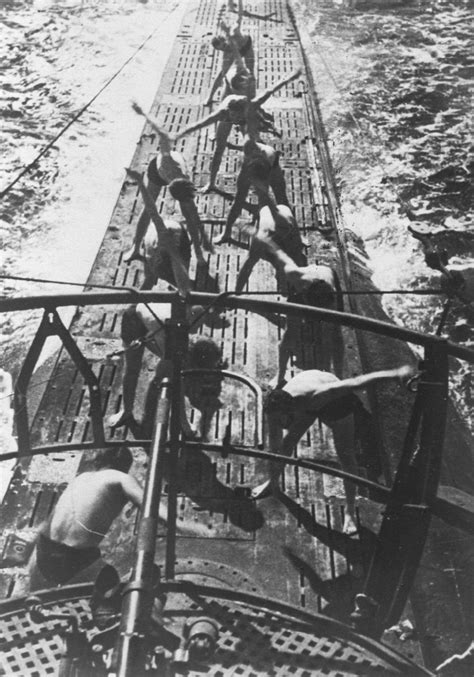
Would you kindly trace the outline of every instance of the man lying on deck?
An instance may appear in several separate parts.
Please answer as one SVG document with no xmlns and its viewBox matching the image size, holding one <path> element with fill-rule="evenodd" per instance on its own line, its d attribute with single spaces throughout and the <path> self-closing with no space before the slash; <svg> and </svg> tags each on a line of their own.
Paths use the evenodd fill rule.
<svg viewBox="0 0 474 677">
<path fill-rule="evenodd" d="M 355 392 L 377 382 L 391 380 L 400 380 L 413 372 L 410 367 L 404 366 L 399 368 L 374 372 L 346 379 L 340 380 L 331 373 L 317 370 L 302 371 L 282 387 L 270 392 L 265 403 L 265 409 L 268 421 L 270 452 L 291 456 L 296 445 L 305 433 L 317 419 L 332 429 L 337 454 L 343 470 L 358 475 L 354 452 L 355 440 L 354 421 L 363 405 Z M 278 481 L 285 465 L 272 463 L 270 467 L 270 479 L 254 488 L 252 492 L 252 498 L 257 499 L 279 493 Z M 344 481 L 347 505 L 343 530 L 348 535 L 354 534 L 358 531 L 355 522 L 355 486 L 352 482 Z M 284 428 L 288 432 L 283 436 Z"/>
<path fill-rule="evenodd" d="M 134 103 L 133 107 L 137 114 L 144 116 L 160 138 L 160 151 L 151 161 L 148 167 L 147 174 L 148 182 L 147 191 L 154 202 L 158 199 L 162 186 L 169 186 L 169 191 L 172 197 L 178 201 L 191 238 L 199 265 L 206 265 L 202 250 L 201 243 L 207 251 L 214 251 L 200 220 L 194 198 L 195 189 L 187 173 L 185 161 L 181 154 L 171 149 L 171 140 L 168 134 L 157 125 L 155 121 L 145 114 L 138 104 Z M 140 258 L 140 245 L 150 222 L 149 210 L 145 206 L 138 220 L 132 246 L 125 255 L 124 260 L 128 262 Z"/>
<path fill-rule="evenodd" d="M 126 446 L 118 449 L 108 449 L 97 453 L 94 459 L 94 470 L 79 474 L 69 484 L 62 494 L 50 517 L 40 530 L 31 565 L 30 589 L 35 590 L 64 584 L 74 578 L 76 582 L 93 580 L 104 564 L 99 545 L 108 532 L 112 524 L 129 501 L 140 509 L 143 497 L 142 486 L 128 473 L 133 461 L 132 454 Z M 205 535 L 205 531 L 193 523 L 182 526 L 182 532 Z M 168 513 L 160 506 L 159 520 L 166 523 Z"/>
<path fill-rule="evenodd" d="M 203 188 L 203 192 L 209 192 L 216 187 L 216 178 L 226 146 L 227 140 L 233 124 L 239 125 L 244 130 L 250 113 L 258 120 L 261 131 L 269 130 L 268 115 L 261 110 L 261 106 L 276 92 L 284 86 L 301 75 L 300 68 L 289 76 L 284 78 L 261 94 L 251 99 L 241 95 L 233 94 L 225 97 L 216 110 L 207 116 L 187 127 L 178 134 L 176 138 L 181 138 L 188 134 L 201 129 L 212 124 L 217 123 L 214 154 L 211 163 L 209 183 Z"/>
</svg>

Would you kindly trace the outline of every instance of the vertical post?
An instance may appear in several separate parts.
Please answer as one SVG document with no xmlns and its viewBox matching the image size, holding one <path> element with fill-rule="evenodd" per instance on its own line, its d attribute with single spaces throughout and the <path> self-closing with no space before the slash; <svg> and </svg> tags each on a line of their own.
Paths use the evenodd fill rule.
<svg viewBox="0 0 474 677">
<path fill-rule="evenodd" d="M 369 634 L 379 636 L 385 628 L 396 622 L 403 610 L 421 558 L 430 523 L 432 504 L 438 488 L 443 448 L 446 421 L 448 386 L 448 358 L 444 345 L 439 344 L 426 347 L 423 373 L 420 380 L 413 414 L 408 429 L 402 454 L 375 548 L 364 588 L 365 598 L 374 602 L 371 623 L 365 618 Z"/>
<path fill-rule="evenodd" d="M 154 430 L 150 452 L 150 464 L 147 476 L 135 550 L 135 561 L 130 581 L 125 588 L 123 595 L 121 620 L 117 650 L 117 657 L 115 673 L 118 677 L 128 677 L 141 673 L 144 668 L 150 617 L 154 600 L 153 591 L 153 568 L 156 545 L 156 538 L 163 472 L 165 458 L 170 408 L 170 384 L 168 378 L 162 380 L 156 414 Z"/>
<path fill-rule="evenodd" d="M 52 321 L 52 317 L 51 312 L 46 309 L 44 313 L 40 324 L 23 363 L 20 373 L 15 384 L 14 393 L 14 401 L 15 420 L 18 445 L 18 451 L 19 457 L 29 456 L 31 452 L 31 446 L 29 425 L 27 392 L 32 375 L 46 340 L 53 333 L 51 329 Z"/>
<path fill-rule="evenodd" d="M 174 578 L 176 553 L 176 531 L 178 476 L 178 463 L 180 448 L 181 424 L 181 416 L 185 415 L 182 388 L 182 373 L 188 346 L 188 326 L 186 314 L 186 304 L 182 297 L 177 295 L 172 304 L 172 311 L 171 320 L 167 326 L 166 343 L 167 359 L 172 360 L 171 405 L 170 428 L 170 446 L 168 470 L 168 522 L 165 565 L 165 577 L 169 579 Z"/>
</svg>

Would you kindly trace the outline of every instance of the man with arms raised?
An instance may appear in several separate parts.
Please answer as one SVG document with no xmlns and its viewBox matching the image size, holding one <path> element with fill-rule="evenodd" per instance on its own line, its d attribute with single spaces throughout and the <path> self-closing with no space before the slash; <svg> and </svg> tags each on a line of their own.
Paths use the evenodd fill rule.
<svg viewBox="0 0 474 677">
<path fill-rule="evenodd" d="M 114 521 L 129 501 L 137 507 L 141 507 L 143 496 L 143 489 L 134 477 L 128 474 L 133 461 L 132 454 L 126 446 L 118 449 L 109 449 L 97 452 L 94 461 L 94 469 L 77 475 L 65 489 L 47 522 L 41 528 L 33 557 L 31 568 L 30 590 L 34 590 L 64 584 L 72 579 L 76 582 L 92 580 L 104 564 L 99 546 Z M 159 518 L 165 523 L 167 518 L 166 510 L 160 507 Z M 199 529 L 199 525 L 189 525 L 189 532 L 196 533 Z"/>
<path fill-rule="evenodd" d="M 412 371 L 409 366 L 394 369 L 378 371 L 341 380 L 331 373 L 318 370 L 309 370 L 300 372 L 282 387 L 271 391 L 267 397 L 265 408 L 268 422 L 270 451 L 285 456 L 291 456 L 295 447 L 304 434 L 317 419 L 332 429 L 337 454 L 343 470 L 358 475 L 354 452 L 354 420 L 363 404 L 354 392 L 377 382 L 401 379 L 410 375 Z M 270 479 L 253 489 L 252 497 L 257 499 L 278 492 L 278 481 L 285 465 L 272 464 L 270 470 Z M 344 482 L 347 502 L 347 509 L 343 530 L 348 536 L 358 531 L 355 522 L 355 485 L 351 482 Z M 283 436 L 284 428 L 288 432 Z"/>
</svg>

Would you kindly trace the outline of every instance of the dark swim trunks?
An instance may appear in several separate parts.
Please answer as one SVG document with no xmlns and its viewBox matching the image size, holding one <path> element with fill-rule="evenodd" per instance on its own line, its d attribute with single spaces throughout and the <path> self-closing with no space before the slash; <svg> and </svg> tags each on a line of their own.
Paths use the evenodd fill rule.
<svg viewBox="0 0 474 677">
<path fill-rule="evenodd" d="M 288 298 L 289 302 L 321 308 L 334 309 L 340 311 L 344 310 L 343 300 L 341 292 L 340 285 L 337 274 L 335 278 L 336 287 L 335 291 L 328 283 L 323 280 L 318 280 L 313 283 L 306 289 L 300 292 L 290 291 Z"/>
<path fill-rule="evenodd" d="M 156 157 L 150 161 L 147 171 L 147 176 L 148 180 L 157 186 L 163 187 L 168 185 L 168 182 L 163 179 L 159 173 L 156 163 Z"/>
<path fill-rule="evenodd" d="M 146 326 L 136 312 L 136 305 L 128 306 L 122 315 L 121 334 L 121 338 L 125 344 L 129 344 L 138 339 L 145 338 L 148 332 Z"/>
<path fill-rule="evenodd" d="M 172 285 L 177 286 L 174 274 L 172 260 L 168 252 L 164 249 L 160 249 L 156 259 L 156 268 L 159 272 L 159 279 L 162 279 Z M 179 241 L 172 234 L 177 248 L 186 269 L 189 269 L 191 254 L 191 247 L 189 239 L 185 234 Z"/>
<path fill-rule="evenodd" d="M 102 556 L 100 549 L 96 547 L 82 548 L 76 548 L 52 540 L 43 534 L 40 533 L 36 547 L 37 555 L 37 565 L 39 570 L 44 577 L 50 581 L 57 584 L 63 584 L 75 576 L 82 570 L 86 568 Z"/>
<path fill-rule="evenodd" d="M 365 412 L 365 409 L 360 399 L 354 394 L 349 394 L 329 403 L 317 411 L 317 416 L 324 424 L 329 425 L 333 422 L 346 417 L 351 414 L 358 415 L 362 408 Z"/>
<path fill-rule="evenodd" d="M 245 42 L 239 49 L 239 51 L 241 56 L 245 56 L 249 51 L 252 45 L 252 40 L 250 36 L 248 36 Z"/>
</svg>

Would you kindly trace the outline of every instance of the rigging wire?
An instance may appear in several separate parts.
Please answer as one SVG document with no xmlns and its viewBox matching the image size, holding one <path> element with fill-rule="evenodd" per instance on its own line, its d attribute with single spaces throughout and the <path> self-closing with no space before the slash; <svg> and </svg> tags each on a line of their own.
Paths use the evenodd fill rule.
<svg viewBox="0 0 474 677">
<path fill-rule="evenodd" d="M 90 283 L 81 283 L 31 277 L 0 274 L 0 279 L 12 280 L 70 286 L 78 286 L 84 288 L 90 288 L 105 289 L 115 291 L 126 290 L 137 294 L 140 290 L 130 287 L 105 285 Z M 343 295 L 374 295 L 397 294 L 420 295 L 446 295 L 445 291 L 439 288 L 427 288 L 429 289 L 413 290 L 396 289 L 388 290 L 340 290 Z M 254 295 L 281 295 L 280 291 L 243 291 L 239 292 L 231 291 L 221 293 L 219 296 L 230 295 L 243 295 L 247 294 Z"/>
<path fill-rule="evenodd" d="M 106 82 L 99 90 L 69 121 L 41 151 L 37 155 L 29 164 L 25 166 L 13 180 L 0 193 L 0 198 L 4 198 L 21 179 L 24 175 L 28 173 L 59 139 L 83 114 L 109 85 L 113 82 L 124 69 L 135 57 L 158 30 L 158 25 L 137 48 L 134 52 L 110 78 Z"/>
</svg>

